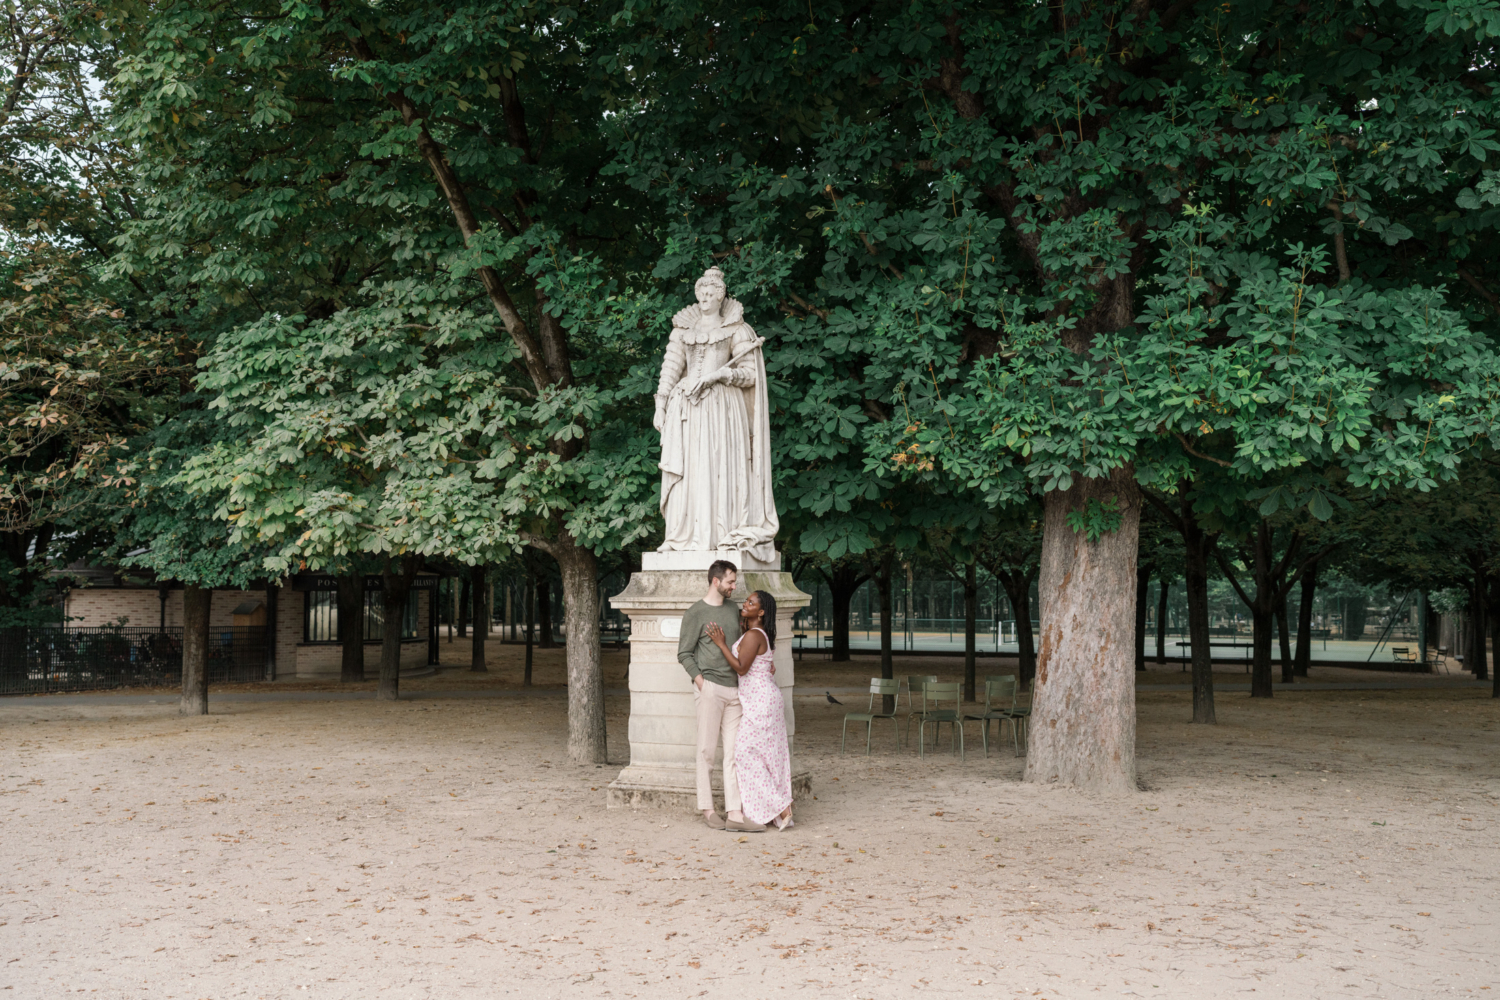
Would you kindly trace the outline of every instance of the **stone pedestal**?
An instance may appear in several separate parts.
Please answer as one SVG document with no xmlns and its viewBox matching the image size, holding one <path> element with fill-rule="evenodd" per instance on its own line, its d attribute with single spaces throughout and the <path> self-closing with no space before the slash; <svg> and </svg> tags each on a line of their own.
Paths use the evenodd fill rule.
<svg viewBox="0 0 1500 1000">
<path fill-rule="evenodd" d="M 777 643 L 774 651 L 775 677 L 784 697 L 789 747 L 792 754 L 794 799 L 810 793 L 810 777 L 797 769 L 795 754 L 795 714 L 791 695 L 795 680 L 792 641 L 792 616 L 812 599 L 796 588 L 789 573 L 781 571 L 779 555 L 773 565 L 745 559 L 741 552 L 705 552 L 644 553 L 642 572 L 633 574 L 625 590 L 609 602 L 631 618 L 629 682 L 632 703 L 629 723 L 630 763 L 607 788 L 607 806 L 663 807 L 693 811 L 696 807 L 695 745 L 696 727 L 693 684 L 676 657 L 682 616 L 708 590 L 707 569 L 715 559 L 727 559 L 740 567 L 734 601 L 741 602 L 753 590 L 770 592 L 777 602 Z M 716 805 L 722 813 L 722 747 L 713 777 Z"/>
</svg>

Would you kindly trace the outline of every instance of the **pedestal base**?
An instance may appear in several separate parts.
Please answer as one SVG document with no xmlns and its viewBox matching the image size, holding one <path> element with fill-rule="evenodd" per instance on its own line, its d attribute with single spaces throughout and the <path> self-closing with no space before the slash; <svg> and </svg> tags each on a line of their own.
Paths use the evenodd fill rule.
<svg viewBox="0 0 1500 1000">
<path fill-rule="evenodd" d="M 697 812 L 695 777 L 691 772 L 683 778 L 660 769 L 627 767 L 607 788 L 607 808 L 657 808 L 693 813 Z M 803 771 L 792 775 L 793 802 L 801 802 L 811 795 L 811 778 L 809 772 Z M 725 811 L 721 776 L 716 772 L 713 782 L 714 808 L 722 815 Z"/>
</svg>

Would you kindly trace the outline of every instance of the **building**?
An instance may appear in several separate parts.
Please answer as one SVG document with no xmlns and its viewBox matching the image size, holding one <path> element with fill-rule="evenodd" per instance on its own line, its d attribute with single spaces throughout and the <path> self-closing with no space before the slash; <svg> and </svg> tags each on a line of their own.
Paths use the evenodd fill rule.
<svg viewBox="0 0 1500 1000">
<path fill-rule="evenodd" d="M 248 590 L 214 589 L 210 613 L 210 630 L 264 629 L 268 638 L 267 679 L 326 680 L 340 677 L 342 653 L 338 618 L 337 577 L 320 574 L 298 574 L 282 585 Z M 183 592 L 180 584 L 155 582 L 148 574 L 122 574 L 104 567 L 74 566 L 58 575 L 73 581 L 61 599 L 68 625 L 179 628 L 183 625 Z M 423 572 L 415 579 L 402 628 L 402 669 L 407 670 L 437 663 L 436 601 L 440 574 Z M 378 665 L 383 634 L 381 595 L 382 579 L 378 574 L 365 577 L 365 613 L 360 627 L 364 637 L 366 671 L 371 674 Z"/>
</svg>

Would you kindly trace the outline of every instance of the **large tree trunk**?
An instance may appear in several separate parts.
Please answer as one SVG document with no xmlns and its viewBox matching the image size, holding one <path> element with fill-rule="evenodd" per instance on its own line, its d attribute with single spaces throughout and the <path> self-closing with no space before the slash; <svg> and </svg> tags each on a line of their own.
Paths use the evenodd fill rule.
<svg viewBox="0 0 1500 1000">
<path fill-rule="evenodd" d="M 1216 541 L 1205 533 L 1197 521 L 1189 499 L 1184 491 L 1181 520 L 1185 548 L 1184 565 L 1184 582 L 1188 616 L 1188 639 L 1192 665 L 1193 723 L 1216 724 L 1208 601 L 1208 561 Z"/>
<path fill-rule="evenodd" d="M 485 598 L 487 593 L 486 582 L 486 568 L 482 565 L 477 565 L 470 568 L 470 591 L 473 596 L 472 620 L 474 624 L 471 651 L 471 662 L 470 671 L 475 672 L 487 672 L 485 643 L 489 630 L 488 609 Z"/>
<path fill-rule="evenodd" d="M 1308 569 L 1302 580 L 1299 598 L 1299 615 L 1294 670 L 1294 676 L 1307 677 L 1310 664 L 1312 619 L 1318 566 L 1315 562 Z"/>
<path fill-rule="evenodd" d="M 977 563 L 971 560 L 965 568 L 964 585 L 965 633 L 964 676 L 964 699 L 969 702 L 976 701 L 977 662 L 976 649 L 976 631 L 978 602 Z"/>
<path fill-rule="evenodd" d="M 338 612 L 338 633 L 341 645 L 341 682 L 360 682 L 364 680 L 364 617 L 365 595 L 363 574 L 355 572 L 340 577 L 337 590 Z"/>
<path fill-rule="evenodd" d="M 1134 626 L 1135 574 L 1141 501 L 1131 466 L 1124 466 L 1105 479 L 1075 479 L 1070 489 L 1046 494 L 1040 581 L 1042 635 L 1038 659 L 1025 780 L 1116 792 L 1135 791 L 1135 690 L 1130 654 Z M 1113 499 L 1120 510 L 1120 527 L 1091 542 L 1067 525 L 1067 514 L 1084 512 L 1090 501 L 1101 502 Z"/>
<path fill-rule="evenodd" d="M 396 561 L 388 560 L 382 574 L 382 640 L 377 700 L 397 700 L 399 696 L 399 677 L 401 661 L 402 625 L 406 604 L 409 599 L 411 582 L 415 576 L 417 559 L 412 556 Z"/>
<path fill-rule="evenodd" d="M 559 563 L 563 580 L 568 686 L 568 754 L 575 763 L 605 764 L 607 749 L 604 694 L 600 658 L 598 579 L 597 562 L 593 553 L 565 535 L 562 539 L 550 543 L 549 551 Z"/>
<path fill-rule="evenodd" d="M 1148 592 L 1152 569 L 1147 565 L 1138 565 L 1136 572 L 1136 595 L 1134 649 L 1134 665 L 1136 671 L 1145 671 L 1145 646 L 1148 604 Z"/>
<path fill-rule="evenodd" d="M 1292 658 L 1287 617 L 1288 612 L 1286 595 L 1283 594 L 1277 604 L 1276 616 L 1280 648 L 1282 683 L 1289 684 L 1294 682 L 1294 662 Z"/>
<path fill-rule="evenodd" d="M 882 555 L 874 578 L 878 595 L 880 615 L 880 665 L 882 679 L 894 680 L 893 650 L 893 607 L 894 551 L 887 549 Z M 882 698 L 882 712 L 895 712 L 895 696 L 887 695 Z"/>
<path fill-rule="evenodd" d="M 1155 662 L 1159 664 L 1165 664 L 1167 655 L 1166 650 L 1168 630 L 1168 600 L 1170 583 L 1164 575 L 1159 578 L 1159 587 L 1156 629 L 1156 651 Z"/>
<path fill-rule="evenodd" d="M 207 668 L 210 627 L 209 623 L 212 594 L 212 589 L 188 585 L 183 590 L 183 613 L 184 631 L 182 651 L 182 691 L 179 714 L 188 715 L 208 715 L 208 681 Z"/>
</svg>

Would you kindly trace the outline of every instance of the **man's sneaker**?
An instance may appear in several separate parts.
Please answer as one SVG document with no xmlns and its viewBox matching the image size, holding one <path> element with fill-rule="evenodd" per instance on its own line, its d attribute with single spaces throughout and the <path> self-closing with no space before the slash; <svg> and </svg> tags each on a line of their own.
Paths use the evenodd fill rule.
<svg viewBox="0 0 1500 1000">
<path fill-rule="evenodd" d="M 726 821 L 716 813 L 710 813 L 704 816 L 705 825 L 711 829 L 722 830 L 726 828 Z"/>
</svg>

